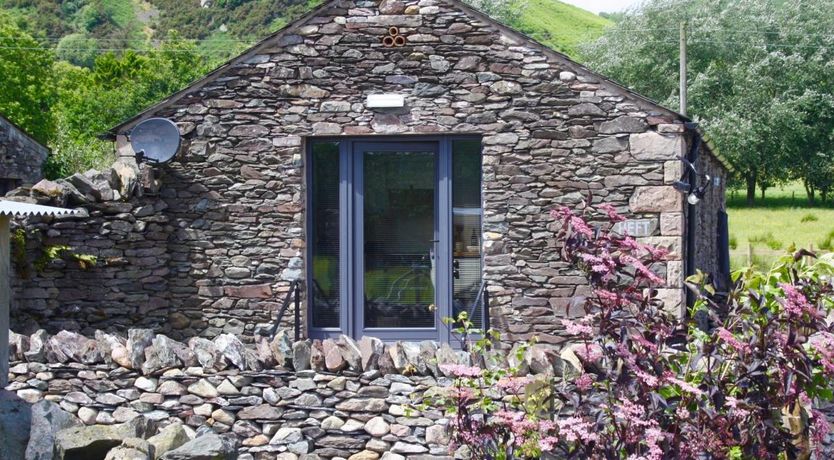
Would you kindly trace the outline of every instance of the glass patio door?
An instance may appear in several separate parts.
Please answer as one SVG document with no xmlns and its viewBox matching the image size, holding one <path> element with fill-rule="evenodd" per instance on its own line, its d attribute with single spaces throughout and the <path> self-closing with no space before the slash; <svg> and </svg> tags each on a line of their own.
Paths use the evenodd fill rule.
<svg viewBox="0 0 834 460">
<path fill-rule="evenodd" d="M 355 322 L 354 329 L 358 336 L 370 335 L 386 339 L 402 339 L 435 336 L 438 324 L 437 300 L 438 204 L 438 152 L 436 143 L 390 142 L 356 143 L 353 150 L 354 168 L 354 250 Z"/>
<path fill-rule="evenodd" d="M 483 313 L 477 302 L 482 285 L 481 219 L 481 139 L 469 137 L 426 137 L 417 139 L 316 139 L 310 143 L 308 153 L 308 265 L 309 332 L 311 337 L 334 337 L 344 333 L 358 339 L 367 335 L 387 340 L 450 340 L 451 332 L 440 320 L 467 311 L 479 327 Z"/>
</svg>

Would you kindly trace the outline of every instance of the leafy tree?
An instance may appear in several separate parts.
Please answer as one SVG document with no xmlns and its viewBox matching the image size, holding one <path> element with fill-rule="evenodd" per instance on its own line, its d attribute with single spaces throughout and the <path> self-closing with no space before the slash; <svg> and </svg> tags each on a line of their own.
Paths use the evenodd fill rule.
<svg viewBox="0 0 834 460">
<path fill-rule="evenodd" d="M 96 137 L 120 121 L 132 116 L 149 106 L 177 91 L 208 71 L 206 59 L 197 53 L 193 43 L 176 39 L 163 45 L 159 49 L 145 53 L 128 51 L 121 54 L 107 53 L 99 56 L 91 69 L 81 68 L 63 62 L 56 65 L 55 72 L 58 76 L 59 100 L 55 112 L 58 123 L 57 135 L 53 144 L 53 157 L 48 166 L 47 172 L 49 177 L 58 177 L 93 167 L 100 168 L 112 162 L 112 146 Z"/>
<path fill-rule="evenodd" d="M 17 16 L 20 21 L 19 26 L 27 32 L 38 37 L 43 36 L 49 37 L 62 36 L 72 31 L 70 26 L 67 22 L 68 13 L 72 11 L 72 5 L 86 1 L 87 0 L 69 0 L 60 2 L 52 0 L 0 0 L 0 8 Z"/>
<path fill-rule="evenodd" d="M 601 12 L 600 11 L 599 16 L 609 20 L 613 22 L 619 22 L 624 16 L 625 18 L 625 13 L 621 12 Z"/>
<path fill-rule="evenodd" d="M 802 158 L 813 153 L 815 160 L 830 156 L 831 145 L 824 134 L 831 131 L 831 118 L 804 113 L 809 108 L 822 109 L 812 103 L 813 94 L 830 94 L 834 80 L 834 0 L 783 2 L 756 0 L 729 2 L 717 0 L 650 0 L 639 9 L 626 14 L 598 40 L 583 48 L 584 56 L 591 67 L 668 106 L 678 106 L 678 27 L 681 21 L 688 20 L 689 115 L 702 123 L 714 139 L 719 149 L 733 164 L 747 188 L 748 201 L 752 203 L 757 187 L 763 189 L 790 178 L 799 178 L 808 185 L 816 182 L 807 174 L 821 170 L 801 167 Z"/>
<path fill-rule="evenodd" d="M 0 113 L 21 127 L 40 142 L 47 142 L 54 131 L 54 122 L 50 109 L 55 102 L 56 96 L 51 69 L 54 58 L 54 54 L 30 35 L 23 31 L 11 16 L 0 12 Z"/>
<path fill-rule="evenodd" d="M 64 36 L 59 42 L 56 49 L 56 53 L 60 60 L 64 60 L 78 66 L 91 67 L 93 64 L 97 55 L 97 51 L 99 44 L 97 40 L 82 33 L 75 33 Z"/>
<path fill-rule="evenodd" d="M 197 8 L 191 3 L 178 0 L 149 0 L 161 12 L 156 29 L 161 31 L 174 30 L 189 38 L 209 38 L 218 31 L 221 25 L 225 25 L 233 38 L 255 41 L 259 37 L 263 37 L 277 29 L 272 24 L 281 19 L 291 20 L 307 12 L 320 2 L 315 0 L 257 0 L 243 1 L 239 0 L 215 1 L 211 6 L 204 8 Z M 234 44 L 227 41 L 226 45 Z"/>
<path fill-rule="evenodd" d="M 802 181 L 810 202 L 814 205 L 817 191 L 822 202 L 826 202 L 834 186 L 834 124 L 834 95 L 821 93 L 808 89 L 805 93 L 789 101 L 790 107 L 784 111 L 784 118 L 786 141 L 783 147 L 785 152 L 793 161 L 790 167 L 793 178 Z"/>
<path fill-rule="evenodd" d="M 505 24 L 512 25 L 517 25 L 518 21 L 522 14 L 526 3 L 524 0 L 464 0 L 474 8 Z"/>
</svg>

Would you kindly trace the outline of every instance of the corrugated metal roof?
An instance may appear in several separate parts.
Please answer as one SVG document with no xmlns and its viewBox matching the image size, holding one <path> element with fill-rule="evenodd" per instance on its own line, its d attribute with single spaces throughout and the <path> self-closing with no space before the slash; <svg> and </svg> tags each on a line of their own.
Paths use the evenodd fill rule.
<svg viewBox="0 0 834 460">
<path fill-rule="evenodd" d="M 77 213 L 76 210 L 19 202 L 0 199 L 0 215 L 16 217 L 29 216 L 43 216 L 72 215 Z"/>
</svg>

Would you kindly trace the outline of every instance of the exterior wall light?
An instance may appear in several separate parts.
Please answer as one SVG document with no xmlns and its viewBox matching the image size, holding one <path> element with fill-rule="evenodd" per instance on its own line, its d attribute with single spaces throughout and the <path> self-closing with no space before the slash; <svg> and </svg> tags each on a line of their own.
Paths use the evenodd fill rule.
<svg viewBox="0 0 834 460">
<path fill-rule="evenodd" d="M 384 93 L 386 94 L 372 94 L 367 96 L 366 101 L 366 106 L 369 108 L 401 108 L 405 106 L 403 94 Z"/>
<path fill-rule="evenodd" d="M 705 195 L 707 188 L 713 184 L 710 176 L 706 174 L 700 174 L 692 163 L 682 156 L 678 159 L 687 167 L 683 172 L 681 179 L 676 181 L 672 184 L 675 189 L 682 193 L 687 194 L 687 203 L 691 205 L 697 205 Z M 695 184 L 688 182 L 689 177 L 697 181 Z"/>
</svg>

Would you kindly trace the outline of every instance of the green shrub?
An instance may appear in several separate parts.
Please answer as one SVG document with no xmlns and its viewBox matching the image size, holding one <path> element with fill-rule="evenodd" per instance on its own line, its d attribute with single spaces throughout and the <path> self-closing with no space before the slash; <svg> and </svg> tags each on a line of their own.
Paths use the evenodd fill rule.
<svg viewBox="0 0 834 460">
<path fill-rule="evenodd" d="M 807 222 L 815 222 L 819 220 L 817 216 L 812 213 L 808 213 L 804 215 L 801 217 L 800 222 L 804 223 Z"/>
<path fill-rule="evenodd" d="M 826 250 L 830 250 L 834 249 L 834 230 L 831 230 L 824 239 L 819 242 L 819 249 Z"/>
<path fill-rule="evenodd" d="M 453 329 L 468 353 L 478 358 L 474 366 L 442 363 L 439 368 L 454 381 L 451 391 L 437 392 L 415 409 L 425 411 L 431 406 L 448 414 L 452 450 L 464 444 L 477 459 L 604 458 L 613 460 L 638 458 L 699 460 L 705 458 L 778 460 L 808 458 L 821 448 L 831 429 L 823 409 L 834 399 L 834 327 L 825 320 L 832 311 L 834 252 L 812 261 L 786 254 L 763 272 L 747 269 L 732 273 L 733 288 L 718 295 L 702 271 L 686 279 L 696 299 L 684 318 L 660 308 L 652 287 L 666 282 L 649 268 L 664 259 L 664 253 L 648 246 L 637 246 L 606 231 L 594 233 L 584 218 L 563 207 L 553 214 L 562 221 L 560 234 L 565 260 L 586 275 L 592 294 L 577 305 L 586 316 L 560 322 L 574 343 L 559 352 L 565 363 L 560 380 L 526 375 L 517 367 L 527 356 L 522 344 L 511 362 L 497 345 L 502 341 L 498 332 L 475 330 L 466 315 L 443 323 L 461 325 Z M 534 341 L 525 345 L 536 352 Z M 483 365 L 496 362 L 508 362 L 502 365 Z"/>
<path fill-rule="evenodd" d="M 767 233 L 753 236 L 748 239 L 751 244 L 763 244 L 771 249 L 776 250 L 782 249 L 783 243 L 774 237 L 772 233 L 769 232 Z"/>
<path fill-rule="evenodd" d="M 735 235 L 731 234 L 729 237 L 729 247 L 734 250 L 737 249 L 738 245 L 737 239 Z"/>
</svg>

